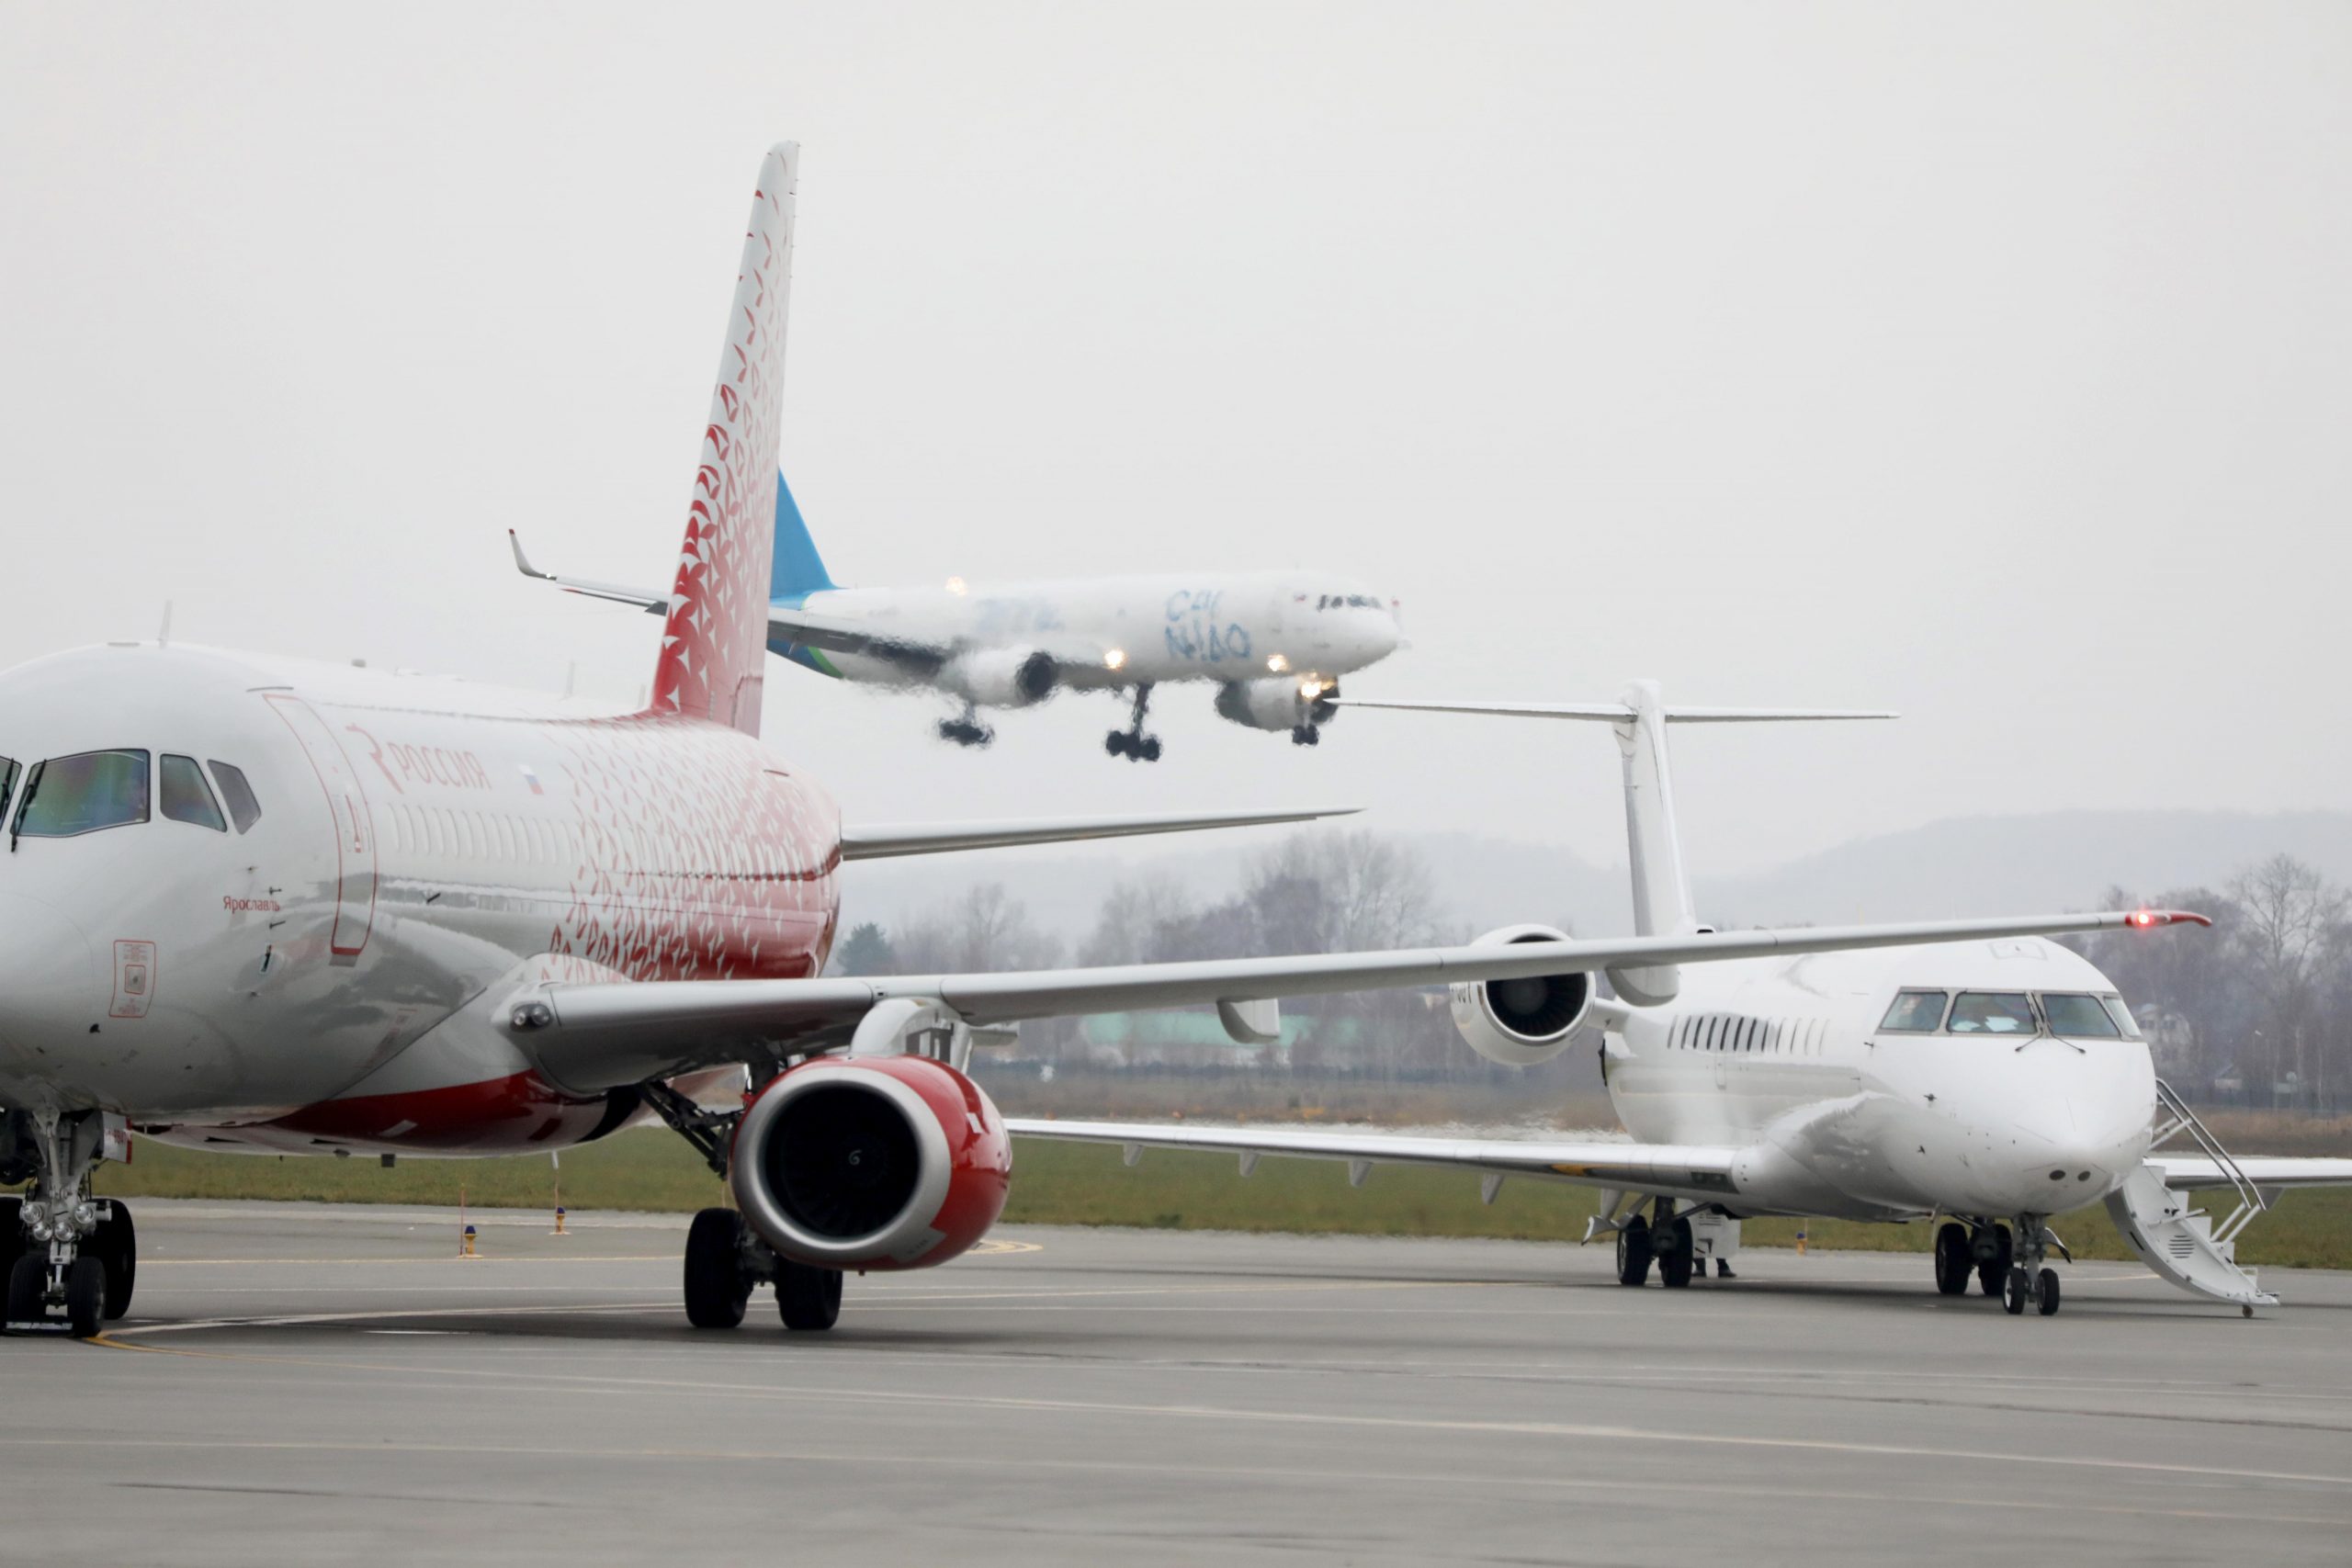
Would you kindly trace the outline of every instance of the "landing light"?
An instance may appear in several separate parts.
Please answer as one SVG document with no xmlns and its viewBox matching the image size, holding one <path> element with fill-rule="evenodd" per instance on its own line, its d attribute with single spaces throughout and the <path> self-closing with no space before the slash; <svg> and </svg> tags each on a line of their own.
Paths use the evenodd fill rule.
<svg viewBox="0 0 2352 1568">
<path fill-rule="evenodd" d="M 1126 661 L 1126 653 L 1122 649 L 1114 648 L 1106 651 L 1103 657 L 1103 663 L 1106 668 L 1114 671 L 1123 669 Z"/>
<path fill-rule="evenodd" d="M 1270 672 L 1277 674 L 1288 671 L 1289 664 L 1285 656 L 1278 652 L 1270 656 L 1265 664 Z"/>
<path fill-rule="evenodd" d="M 967 592 L 967 586 L 965 580 L 958 576 L 951 576 L 944 584 L 945 590 L 952 594 L 962 595 Z"/>
</svg>

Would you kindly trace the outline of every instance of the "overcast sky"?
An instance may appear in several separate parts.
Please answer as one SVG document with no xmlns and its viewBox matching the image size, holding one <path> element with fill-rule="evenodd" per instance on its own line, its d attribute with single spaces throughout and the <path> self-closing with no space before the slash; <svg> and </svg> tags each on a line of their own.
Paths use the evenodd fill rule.
<svg viewBox="0 0 2352 1568">
<path fill-rule="evenodd" d="M 1348 683 L 1358 694 L 1593 699 L 1646 674 L 1686 701 L 1897 706 L 1900 725 L 1686 735 L 1679 784 L 1693 861 L 1725 873 L 1941 816 L 2103 806 L 2276 808 L 2352 806 L 2346 649 L 2352 463 L 2352 6 L 2330 5 L 1666 7 L 1307 5 L 586 7 L 54 7 L 0 0 L 0 503 L 14 586 L 0 665 L 105 637 L 152 636 L 168 598 L 181 639 L 436 670 L 629 697 L 650 674 L 656 623 L 526 584 L 507 562 L 510 525 L 550 569 L 663 585 L 675 554 L 752 177 L 770 141 L 804 143 L 783 452 L 834 577 L 855 584 L 1326 562 L 1404 599 L 1411 648 Z M 1113 703 L 1061 697 L 968 755 L 931 739 L 934 699 L 876 696 L 777 666 L 765 732 L 867 820 L 1345 800 L 1392 826 L 1496 831 L 1622 859 L 1614 748 L 1588 728 L 1345 714 L 1314 751 L 1215 719 L 1206 687 L 1163 692 L 1156 767 L 1105 757 Z"/>
</svg>

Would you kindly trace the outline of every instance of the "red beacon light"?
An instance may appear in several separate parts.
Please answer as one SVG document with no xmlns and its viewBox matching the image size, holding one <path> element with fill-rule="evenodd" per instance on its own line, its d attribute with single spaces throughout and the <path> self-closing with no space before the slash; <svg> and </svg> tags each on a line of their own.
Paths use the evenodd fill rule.
<svg viewBox="0 0 2352 1568">
<path fill-rule="evenodd" d="M 2211 927 L 2213 923 L 2209 917 L 2189 911 L 2141 908 L 2130 912 L 2125 918 L 2127 925 L 2143 929 L 2176 924 L 2192 924 L 2202 927 Z"/>
</svg>

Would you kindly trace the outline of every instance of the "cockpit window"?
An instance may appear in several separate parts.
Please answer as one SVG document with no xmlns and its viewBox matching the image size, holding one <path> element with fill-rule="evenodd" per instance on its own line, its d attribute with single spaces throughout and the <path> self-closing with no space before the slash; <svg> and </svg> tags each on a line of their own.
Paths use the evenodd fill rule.
<svg viewBox="0 0 2352 1568">
<path fill-rule="evenodd" d="M 2036 1032 L 2031 1002 L 2026 993 L 1963 992 L 1959 995 L 1952 1009 L 1949 1027 L 1952 1033 L 2031 1034 Z"/>
<path fill-rule="evenodd" d="M 2105 1009 L 2115 1021 L 2123 1037 L 2135 1039 L 2142 1038 L 2142 1032 L 2137 1020 L 2128 1006 L 2120 996 L 2109 995 L 2100 998 Z"/>
<path fill-rule="evenodd" d="M 163 818 L 226 832 L 227 826 L 199 768 L 192 758 L 166 753 L 162 759 L 159 771 L 160 806 Z"/>
<path fill-rule="evenodd" d="M 1907 990 L 1899 993 L 1879 1027 L 1883 1032 L 1934 1032 L 1940 1027 L 1948 995 L 1942 991 Z"/>
<path fill-rule="evenodd" d="M 149 820 L 149 753 L 143 750 L 96 751 L 46 760 L 34 770 L 16 813 L 14 831 L 26 838 L 63 838 Z"/>
<path fill-rule="evenodd" d="M 18 772 L 18 765 L 14 759 L 0 755 L 0 811 L 4 811 L 7 803 L 12 796 Z"/>
<path fill-rule="evenodd" d="M 2119 1027 L 2097 997 L 2079 994 L 2043 993 L 2041 998 L 2043 1013 L 2052 1032 L 2064 1038 L 2112 1038 L 2120 1036 Z"/>
<path fill-rule="evenodd" d="M 218 760 L 211 760 L 209 765 L 237 831 L 242 836 L 258 820 L 262 809 L 241 769 Z"/>
</svg>

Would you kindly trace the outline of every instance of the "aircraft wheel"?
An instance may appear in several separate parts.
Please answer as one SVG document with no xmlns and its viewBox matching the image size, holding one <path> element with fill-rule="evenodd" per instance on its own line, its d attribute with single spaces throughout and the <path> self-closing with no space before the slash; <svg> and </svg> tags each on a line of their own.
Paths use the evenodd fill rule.
<svg viewBox="0 0 2352 1568">
<path fill-rule="evenodd" d="M 1160 739 L 1155 736 L 1142 739 L 1138 754 L 1141 760 L 1147 761 L 1157 761 L 1160 758 L 1162 750 Z"/>
<path fill-rule="evenodd" d="M 2013 1265 L 2013 1243 L 2011 1234 L 2007 1225 L 1996 1225 L 1996 1252 L 1993 1259 L 1978 1264 L 1977 1272 L 1982 1294 L 1988 1298 L 2001 1295 L 2005 1281 Z"/>
<path fill-rule="evenodd" d="M 134 1292 L 137 1259 L 136 1232 L 128 1206 L 118 1200 L 112 1206 L 111 1217 L 100 1223 L 93 1241 L 93 1250 L 105 1265 L 107 1285 L 103 1314 L 109 1322 L 125 1316 Z"/>
<path fill-rule="evenodd" d="M 2040 1314 L 2045 1316 L 2054 1315 L 2059 1310 L 2061 1298 L 2060 1280 L 2053 1269 L 2046 1268 L 2040 1272 L 2037 1304 Z"/>
<path fill-rule="evenodd" d="M 1694 1241 L 1688 1219 L 1678 1217 L 1668 1230 L 1666 1247 L 1657 1255 L 1662 1287 L 1674 1289 L 1686 1288 L 1691 1280 L 1694 1260 Z"/>
<path fill-rule="evenodd" d="M 85 1253 L 76 1258 L 68 1269 L 65 1307 L 70 1331 L 75 1338 L 90 1338 L 101 1332 L 107 1288 L 107 1272 L 104 1263 L 96 1257 Z"/>
<path fill-rule="evenodd" d="M 46 1288 L 47 1261 L 45 1253 L 22 1253 L 12 1266 L 7 1277 L 6 1322 L 29 1324 L 40 1322 L 47 1315 L 44 1296 Z"/>
<path fill-rule="evenodd" d="M 1646 1221 L 1636 1217 L 1616 1234 L 1618 1281 L 1624 1287 L 1640 1287 L 1646 1283 L 1653 1255 L 1650 1235 Z"/>
<path fill-rule="evenodd" d="M 732 1328 L 742 1322 L 751 1285 L 743 1271 L 741 1247 L 741 1217 L 733 1210 L 708 1207 L 697 1213 L 690 1227 L 684 1255 L 684 1304 L 689 1322 L 697 1328 Z"/>
<path fill-rule="evenodd" d="M 1967 1233 L 1961 1224 L 1947 1222 L 1938 1231 L 1935 1251 L 1935 1274 L 1938 1290 L 1942 1295 L 1956 1296 L 1965 1293 L 1974 1269 Z"/>
<path fill-rule="evenodd" d="M 786 1262 L 780 1262 L 775 1285 L 780 1314 L 786 1328 L 796 1331 L 820 1331 L 831 1329 L 839 1318 L 844 1276 L 841 1270 Z"/>
<path fill-rule="evenodd" d="M 21 1220 L 21 1199 L 15 1196 L 0 1197 L 0 1283 L 4 1283 L 17 1258 L 24 1253 L 25 1236 Z"/>
<path fill-rule="evenodd" d="M 2022 1315 L 2030 1292 L 2030 1280 L 2026 1271 L 2020 1268 L 2012 1268 L 2007 1274 L 2003 1298 L 2004 1311 L 2011 1315 Z"/>
<path fill-rule="evenodd" d="M 1106 737 L 1105 745 L 1106 752 L 1114 757 L 1127 754 L 1129 739 L 1125 731 L 1112 731 Z"/>
</svg>

